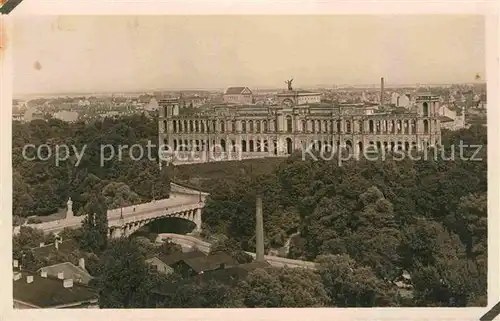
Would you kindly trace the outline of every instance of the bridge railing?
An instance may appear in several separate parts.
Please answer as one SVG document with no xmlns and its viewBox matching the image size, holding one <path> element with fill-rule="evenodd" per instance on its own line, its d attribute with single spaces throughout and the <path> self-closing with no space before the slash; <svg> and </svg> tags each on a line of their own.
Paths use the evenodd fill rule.
<svg viewBox="0 0 500 321">
<path fill-rule="evenodd" d="M 160 216 L 171 215 L 173 216 L 182 212 L 200 209 L 203 208 L 204 203 L 193 205 L 191 202 L 187 204 L 181 204 L 172 206 L 167 208 L 157 209 L 157 211 L 150 211 L 146 213 L 137 215 L 130 216 L 124 217 L 123 223 L 126 224 L 132 223 L 153 218 Z M 119 218 L 114 218 L 113 221 L 119 221 Z"/>
</svg>

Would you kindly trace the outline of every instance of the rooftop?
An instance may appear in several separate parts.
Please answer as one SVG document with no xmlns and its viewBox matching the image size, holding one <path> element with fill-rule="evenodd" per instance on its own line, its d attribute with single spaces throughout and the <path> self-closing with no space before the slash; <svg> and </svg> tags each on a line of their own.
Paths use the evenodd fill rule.
<svg viewBox="0 0 500 321">
<path fill-rule="evenodd" d="M 232 266 L 227 268 L 207 271 L 201 274 L 195 276 L 188 279 L 184 279 L 175 283 L 176 285 L 180 285 L 193 282 L 197 283 L 210 281 L 215 280 L 222 283 L 226 283 L 236 282 L 242 278 L 246 277 L 250 272 L 256 269 L 263 268 L 272 267 L 268 262 L 264 261 L 263 262 L 253 261 L 253 262 Z M 161 288 L 157 288 L 152 291 L 154 293 L 162 295 L 162 294 L 166 294 L 172 291 L 176 291 L 177 286 L 171 286 L 175 284 L 170 283 L 166 286 Z"/>
<path fill-rule="evenodd" d="M 68 239 L 70 240 L 60 241 L 57 249 L 54 243 L 48 244 L 38 247 L 31 249 L 33 253 L 36 257 L 47 257 L 51 254 L 56 254 L 58 251 L 66 254 L 70 254 L 79 249 L 79 245 L 77 240 L 72 239 Z"/>
<path fill-rule="evenodd" d="M 227 95 L 237 95 L 242 93 L 247 87 L 228 87 L 225 92 L 224 94 Z"/>
<path fill-rule="evenodd" d="M 167 265 L 172 265 L 179 262 L 184 260 L 198 258 L 202 258 L 206 257 L 206 254 L 200 251 L 193 251 L 189 252 L 180 252 L 169 255 L 158 255 L 154 257 L 156 257 L 161 261 Z"/>
<path fill-rule="evenodd" d="M 38 270 L 38 272 L 45 271 L 50 276 L 57 277 L 58 273 L 62 272 L 65 278 L 72 279 L 77 282 L 84 284 L 88 284 L 93 277 L 84 269 L 69 262 L 57 264 L 50 266 L 44 267 Z"/>
<path fill-rule="evenodd" d="M 37 273 L 27 272 L 19 273 L 21 277 L 17 280 L 13 280 L 13 297 L 15 301 L 19 301 L 36 307 L 45 308 L 53 308 L 61 306 L 76 305 L 87 302 L 97 303 L 98 298 L 98 294 L 96 289 L 74 282 L 71 287 L 64 287 L 63 282 L 65 281 L 50 276 L 44 277 Z M 27 276 L 32 276 L 34 280 L 30 283 L 27 282 Z"/>
<path fill-rule="evenodd" d="M 191 267 L 194 271 L 198 273 L 211 270 L 214 270 L 218 268 L 223 264 L 227 266 L 232 266 L 237 265 L 236 261 L 233 257 L 228 254 L 224 252 L 220 252 L 214 254 L 203 257 L 199 257 L 184 259 L 184 262 Z"/>
</svg>

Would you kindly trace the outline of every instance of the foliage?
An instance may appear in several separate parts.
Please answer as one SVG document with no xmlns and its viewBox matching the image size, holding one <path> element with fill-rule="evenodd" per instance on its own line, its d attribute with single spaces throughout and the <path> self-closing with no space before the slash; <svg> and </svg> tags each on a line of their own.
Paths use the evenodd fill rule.
<svg viewBox="0 0 500 321">
<path fill-rule="evenodd" d="M 101 271 L 99 278 L 100 300 L 99 304 L 101 308 L 132 308 L 147 306 L 148 298 L 148 293 L 151 288 L 151 280 L 148 276 L 148 270 L 145 262 L 145 258 L 141 253 L 139 245 L 135 239 L 131 238 L 122 238 L 111 241 L 108 247 L 101 257 L 99 270 Z"/>
<path fill-rule="evenodd" d="M 71 124 L 55 119 L 45 120 L 34 120 L 28 123 L 14 122 L 12 127 L 13 135 L 12 163 L 13 167 L 13 214 L 22 217 L 37 215 L 48 215 L 56 212 L 61 208 L 65 208 L 69 196 L 73 199 L 73 212 L 85 215 L 80 209 L 88 203 L 87 191 L 98 192 L 108 185 L 109 197 L 117 192 L 114 188 L 121 183 L 130 187 L 123 196 L 128 201 L 139 203 L 150 201 L 153 197 L 159 199 L 168 197 L 170 186 L 169 173 L 165 170 L 160 172 L 157 159 L 158 152 L 156 148 L 147 146 L 155 145 L 157 141 L 157 120 L 137 115 L 116 119 L 108 118 L 87 123 L 81 122 Z M 26 148 L 26 156 L 35 159 L 29 160 L 23 156 L 23 150 L 28 144 L 32 144 L 36 147 L 47 143 L 53 151 L 50 155 L 42 149 L 41 156 L 48 157 L 47 160 L 38 159 L 35 148 Z M 130 149 L 125 149 L 119 154 L 119 146 L 131 146 L 136 144 L 144 149 L 144 158 L 137 161 L 131 158 Z M 56 163 L 55 145 L 66 145 L 69 149 L 69 157 Z M 106 155 L 110 152 L 112 146 L 115 157 L 101 165 L 101 147 Z M 117 206 L 118 200 L 108 200 L 110 206 Z M 79 161 L 75 151 L 83 155 Z M 151 159 L 147 158 L 150 150 Z M 60 152 L 62 158 L 64 150 Z M 132 157 L 138 156 L 132 153 Z"/>
</svg>

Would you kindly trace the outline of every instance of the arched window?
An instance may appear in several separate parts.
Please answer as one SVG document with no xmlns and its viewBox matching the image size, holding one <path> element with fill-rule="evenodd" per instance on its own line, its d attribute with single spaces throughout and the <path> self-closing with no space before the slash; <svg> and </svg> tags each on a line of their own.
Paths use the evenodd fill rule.
<svg viewBox="0 0 500 321">
<path fill-rule="evenodd" d="M 358 121 L 359 131 L 361 133 L 365 132 L 364 131 L 364 122 L 362 121 Z"/>
<path fill-rule="evenodd" d="M 259 132 L 260 134 L 261 130 L 261 121 L 257 120 L 259 121 L 256 121 L 256 126 L 257 128 L 256 127 L 257 132 Z"/>
<path fill-rule="evenodd" d="M 220 123 L 220 130 L 221 132 L 225 132 L 225 123 L 226 122 L 222 121 Z"/>
<path fill-rule="evenodd" d="M 168 124 L 166 120 L 164 120 L 163 123 L 163 128 L 164 132 L 168 132 Z"/>
<path fill-rule="evenodd" d="M 374 133 L 374 124 L 373 120 L 370 120 L 369 123 L 369 133 Z"/>
<path fill-rule="evenodd" d="M 264 120 L 263 123 L 263 131 L 266 132 L 270 129 L 268 129 L 268 124 L 266 120 Z"/>
<path fill-rule="evenodd" d="M 200 126 L 201 128 L 201 132 L 204 133 L 205 131 L 205 121 L 201 121 L 201 126 Z"/>
<path fill-rule="evenodd" d="M 189 122 L 189 131 L 192 132 L 194 131 L 193 121 L 191 119 Z"/>
<path fill-rule="evenodd" d="M 342 132 L 341 125 L 341 121 L 339 120 L 336 121 L 337 132 L 340 133 Z"/>
<path fill-rule="evenodd" d="M 242 120 L 244 121 L 241 121 L 242 131 L 243 132 L 245 133 L 246 131 L 246 121 Z"/>
<path fill-rule="evenodd" d="M 429 124 L 428 120 L 424 120 L 424 133 L 427 134 L 429 133 Z"/>
<path fill-rule="evenodd" d="M 351 123 L 348 119 L 346 122 L 346 133 L 351 133 Z"/>
<path fill-rule="evenodd" d="M 302 132 L 307 132 L 307 124 L 305 120 L 302 120 L 301 123 L 302 128 Z"/>
<path fill-rule="evenodd" d="M 428 104 L 429 103 L 425 102 L 423 104 L 423 116 L 428 116 L 429 112 L 429 109 Z"/>
<path fill-rule="evenodd" d="M 292 118 L 289 114 L 287 117 L 286 115 L 286 120 L 287 132 L 291 133 L 293 129 L 292 128 Z"/>
<path fill-rule="evenodd" d="M 217 124 L 216 120 L 212 120 L 212 128 L 211 128 L 213 132 L 216 132 L 217 130 Z"/>
<path fill-rule="evenodd" d="M 183 128 L 185 132 L 188 132 L 188 124 L 187 120 L 184 120 L 183 124 Z"/>
<path fill-rule="evenodd" d="M 199 121 L 197 120 L 195 120 L 195 132 L 198 133 L 199 131 Z"/>
<path fill-rule="evenodd" d="M 234 119 L 231 123 L 231 127 L 233 128 L 231 128 L 232 132 L 236 132 L 236 122 Z"/>
<path fill-rule="evenodd" d="M 249 132 L 253 133 L 254 131 L 254 123 L 251 119 L 249 122 Z"/>
</svg>

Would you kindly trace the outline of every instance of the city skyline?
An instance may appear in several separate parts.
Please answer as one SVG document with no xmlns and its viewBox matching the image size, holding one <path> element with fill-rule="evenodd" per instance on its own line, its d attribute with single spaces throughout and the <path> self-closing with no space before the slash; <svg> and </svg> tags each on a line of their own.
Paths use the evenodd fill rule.
<svg viewBox="0 0 500 321">
<path fill-rule="evenodd" d="M 16 18 L 14 32 L 14 95 L 29 94 L 127 92 L 150 90 L 219 89 L 237 85 L 261 88 L 284 88 L 283 80 L 294 76 L 298 88 L 340 85 L 376 85 L 382 76 L 388 84 L 433 84 L 474 83 L 476 74 L 485 77 L 485 49 L 484 18 L 480 16 L 427 15 L 423 16 L 170 16 L 117 17 L 101 16 L 30 17 L 28 23 L 27 18 Z"/>
</svg>

